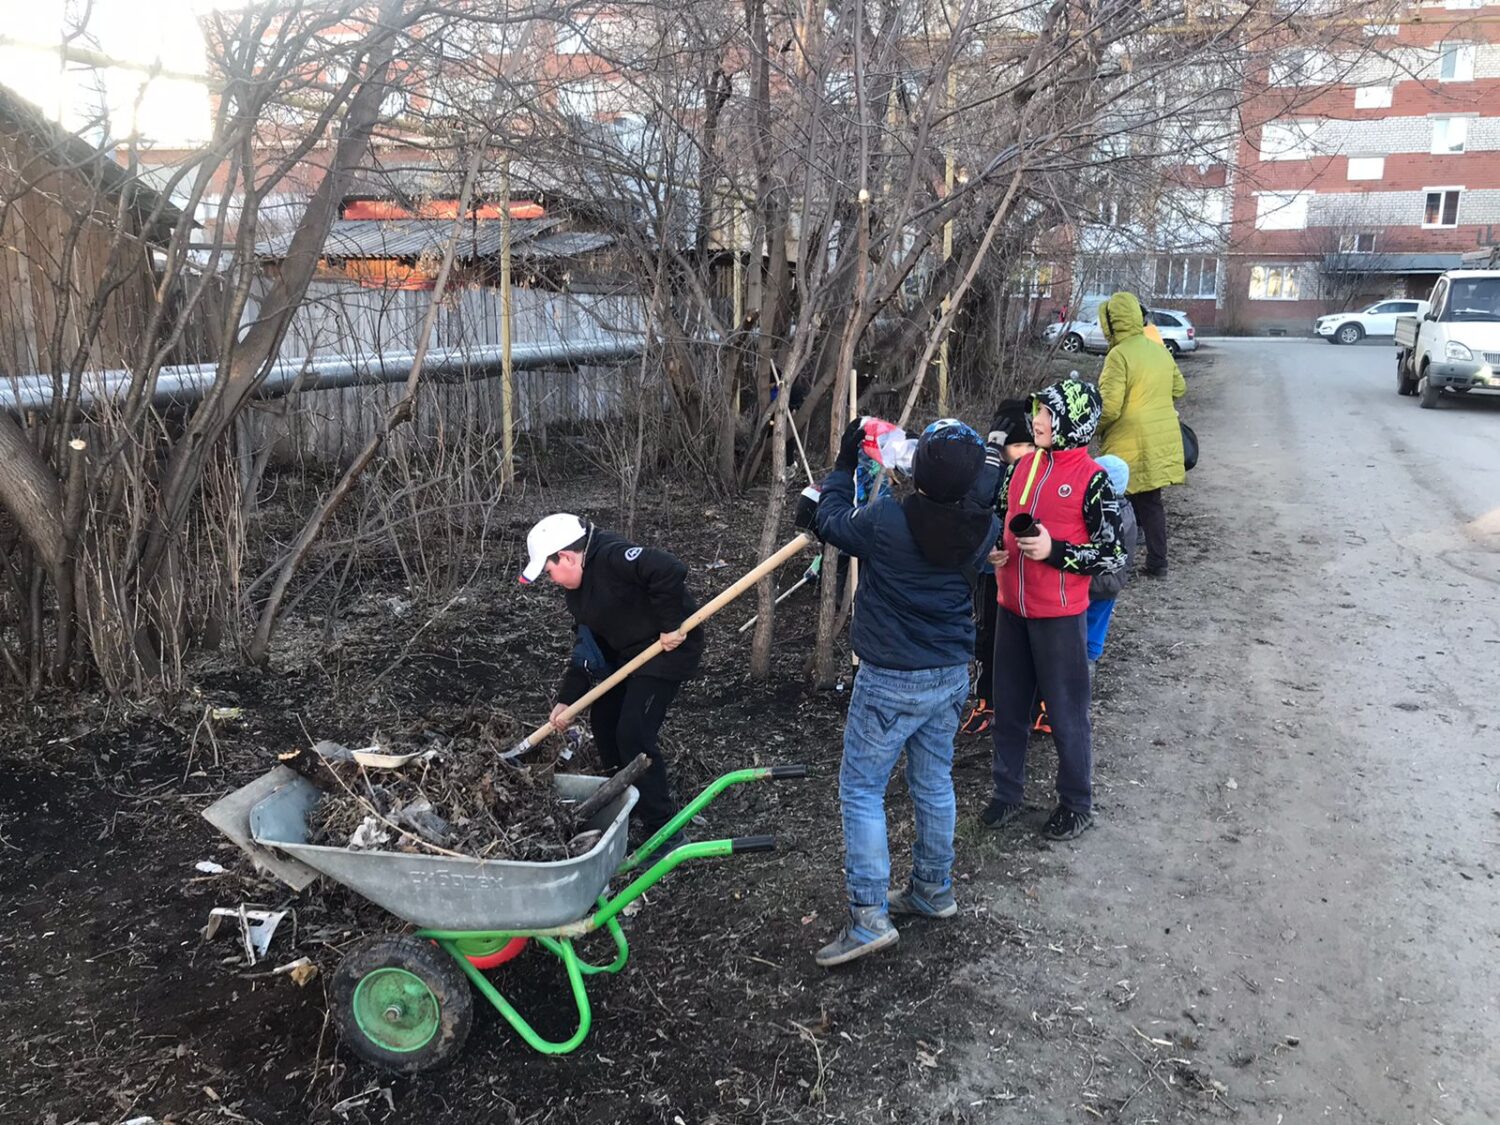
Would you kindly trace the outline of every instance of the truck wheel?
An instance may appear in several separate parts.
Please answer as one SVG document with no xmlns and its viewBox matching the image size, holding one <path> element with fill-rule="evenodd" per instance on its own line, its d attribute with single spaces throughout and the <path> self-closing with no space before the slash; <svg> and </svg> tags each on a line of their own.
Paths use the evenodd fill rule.
<svg viewBox="0 0 1500 1125">
<path fill-rule="evenodd" d="M 1341 344 L 1350 345 L 1358 343 L 1364 337 L 1364 331 L 1359 324 L 1351 322 L 1340 326 L 1335 333 L 1334 339 Z"/>
<path fill-rule="evenodd" d="M 1419 406 L 1423 409 L 1436 409 L 1441 395 L 1441 388 L 1433 383 L 1424 371 L 1418 383 L 1419 399 Z"/>
<path fill-rule="evenodd" d="M 331 1015 L 343 1044 L 362 1059 L 393 1071 L 412 1073 L 443 1064 L 460 1050 L 471 1028 L 474 1001 L 469 981 L 446 951 L 433 943 L 410 937 L 377 937 L 364 941 L 338 965 L 330 984 Z"/>
<path fill-rule="evenodd" d="M 1416 394 L 1416 380 L 1411 377 L 1408 370 L 1409 360 L 1407 353 L 1403 351 L 1398 353 L 1396 363 L 1396 385 L 1397 393 L 1402 396 L 1411 396 Z"/>
</svg>

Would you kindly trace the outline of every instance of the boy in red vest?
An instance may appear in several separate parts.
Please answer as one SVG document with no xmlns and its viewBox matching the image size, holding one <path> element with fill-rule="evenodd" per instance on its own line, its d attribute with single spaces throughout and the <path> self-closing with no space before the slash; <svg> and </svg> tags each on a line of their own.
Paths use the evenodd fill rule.
<svg viewBox="0 0 1500 1125">
<path fill-rule="evenodd" d="M 1069 841 L 1092 826 L 1090 692 L 1086 623 L 1091 576 L 1114 572 L 1125 564 L 1118 503 L 1106 473 L 1089 455 L 1086 449 L 1098 425 L 1103 403 L 1095 385 L 1070 379 L 1048 386 L 1033 397 L 1032 427 L 1036 451 L 1021 458 L 1008 469 L 996 505 L 1003 514 L 1001 540 L 990 557 L 996 568 L 999 606 L 995 629 L 993 704 L 993 796 L 980 818 L 985 827 L 1001 828 L 1023 812 L 1026 753 L 1037 695 L 1045 699 L 1058 755 L 1058 804 L 1041 831 L 1049 839 Z"/>
</svg>

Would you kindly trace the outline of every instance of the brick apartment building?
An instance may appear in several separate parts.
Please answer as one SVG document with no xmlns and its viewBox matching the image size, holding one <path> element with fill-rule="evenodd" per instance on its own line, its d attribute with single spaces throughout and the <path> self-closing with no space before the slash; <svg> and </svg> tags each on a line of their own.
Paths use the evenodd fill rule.
<svg viewBox="0 0 1500 1125">
<path fill-rule="evenodd" d="M 1221 289 L 1216 298 L 1218 327 L 1254 332 L 1305 333 L 1317 315 L 1391 296 L 1426 297 L 1440 271 L 1459 266 L 1462 254 L 1500 239 L 1500 12 L 1469 0 L 1414 6 L 1400 23 L 1365 30 L 1369 47 L 1360 59 L 1338 61 L 1312 50 L 1286 50 L 1271 63 L 1266 91 L 1247 103 L 1233 167 Z M 1286 91 L 1300 87 L 1304 95 L 1288 112 Z"/>
</svg>

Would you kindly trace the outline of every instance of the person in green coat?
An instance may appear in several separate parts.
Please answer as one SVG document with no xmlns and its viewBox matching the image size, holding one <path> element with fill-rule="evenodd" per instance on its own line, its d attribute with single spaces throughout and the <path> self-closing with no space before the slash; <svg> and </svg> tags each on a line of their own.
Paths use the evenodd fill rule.
<svg viewBox="0 0 1500 1125">
<path fill-rule="evenodd" d="M 1145 574 L 1161 577 L 1167 570 L 1167 530 L 1162 488 L 1183 483 L 1186 475 L 1181 430 L 1174 402 L 1185 394 L 1186 382 L 1170 352 L 1144 334 L 1144 310 L 1136 294 L 1116 291 L 1100 310 L 1100 324 L 1110 345 L 1098 386 L 1104 403 L 1099 430 L 1100 452 L 1120 457 L 1130 466 L 1128 494 L 1146 541 Z"/>
</svg>

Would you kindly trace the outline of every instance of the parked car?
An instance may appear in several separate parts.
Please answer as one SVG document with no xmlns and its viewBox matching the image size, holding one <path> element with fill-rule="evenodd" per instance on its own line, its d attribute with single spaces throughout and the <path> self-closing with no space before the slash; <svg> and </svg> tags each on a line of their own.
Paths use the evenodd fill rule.
<svg viewBox="0 0 1500 1125">
<path fill-rule="evenodd" d="M 1413 299 L 1389 299 L 1376 303 L 1361 311 L 1330 314 L 1316 319 L 1313 333 L 1335 344 L 1353 344 L 1368 336 L 1394 336 L 1397 316 L 1421 316 L 1426 312 L 1429 302 Z"/>
<path fill-rule="evenodd" d="M 1088 352 L 1101 354 L 1107 352 L 1109 345 L 1099 321 L 1096 309 L 1092 320 L 1076 320 L 1048 325 L 1043 332 L 1043 338 L 1048 344 L 1058 340 L 1060 350 L 1071 353 Z M 1163 343 L 1174 356 L 1197 350 L 1196 330 L 1186 313 L 1176 310 L 1157 309 L 1149 310 L 1152 321 L 1158 328 L 1163 338 Z"/>
<path fill-rule="evenodd" d="M 1429 308 L 1425 301 L 1421 315 L 1400 317 L 1393 333 L 1397 350 L 1397 394 L 1418 397 L 1421 408 L 1435 409 L 1445 390 L 1462 394 L 1472 391 L 1500 392 L 1500 270 L 1459 270 L 1444 273 L 1434 287 Z"/>
<path fill-rule="evenodd" d="M 1152 309 L 1149 314 L 1162 335 L 1164 344 L 1174 357 L 1184 353 L 1190 353 L 1196 351 L 1198 347 L 1195 328 L 1187 314 L 1179 310 L 1163 309 Z"/>
</svg>

